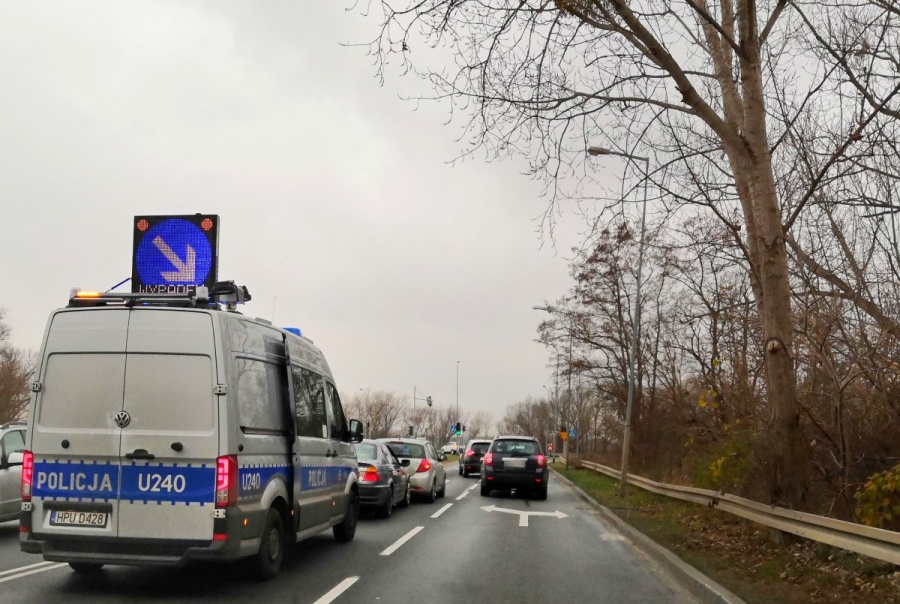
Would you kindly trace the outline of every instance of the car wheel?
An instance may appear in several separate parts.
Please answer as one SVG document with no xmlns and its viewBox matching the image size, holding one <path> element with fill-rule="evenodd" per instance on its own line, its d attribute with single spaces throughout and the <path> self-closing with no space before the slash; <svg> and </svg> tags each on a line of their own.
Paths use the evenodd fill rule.
<svg viewBox="0 0 900 604">
<path fill-rule="evenodd" d="M 465 476 L 464 470 L 462 466 L 460 466 L 459 469 L 459 474 Z"/>
<path fill-rule="evenodd" d="M 432 483 L 430 491 L 426 495 L 424 500 L 428 503 L 434 503 L 436 500 L 436 484 Z"/>
<path fill-rule="evenodd" d="M 89 575 L 98 573 L 104 564 L 87 562 L 70 562 L 69 565 L 76 573 L 80 574 Z"/>
<path fill-rule="evenodd" d="M 333 527 L 333 533 L 336 540 L 341 543 L 346 543 L 352 541 L 355 535 L 359 510 L 359 499 L 356 491 L 351 491 L 349 495 L 348 508 L 344 518 L 341 522 Z"/>
<path fill-rule="evenodd" d="M 539 500 L 546 500 L 548 495 L 548 488 L 546 485 L 536 493 Z"/>
<path fill-rule="evenodd" d="M 404 497 L 398 504 L 399 507 L 404 508 L 409 507 L 411 500 L 411 489 L 408 483 L 407 485 Z"/>
<path fill-rule="evenodd" d="M 392 486 L 389 493 L 389 494 L 384 505 L 381 506 L 377 511 L 379 518 L 389 518 L 392 513 L 394 502 L 394 491 Z"/>
<path fill-rule="evenodd" d="M 482 483 L 480 488 L 480 492 L 481 496 L 489 496 L 490 492 L 490 488 L 488 488 L 486 484 Z"/>
<path fill-rule="evenodd" d="M 256 577 L 261 580 L 269 580 L 275 577 L 279 570 L 283 560 L 285 540 L 283 519 L 278 510 L 270 507 L 262 534 L 260 546 L 256 556 L 252 558 L 253 572 Z"/>
<path fill-rule="evenodd" d="M 441 488 L 437 493 L 437 497 L 440 498 L 444 498 L 446 494 L 446 476 L 443 484 Z"/>
</svg>

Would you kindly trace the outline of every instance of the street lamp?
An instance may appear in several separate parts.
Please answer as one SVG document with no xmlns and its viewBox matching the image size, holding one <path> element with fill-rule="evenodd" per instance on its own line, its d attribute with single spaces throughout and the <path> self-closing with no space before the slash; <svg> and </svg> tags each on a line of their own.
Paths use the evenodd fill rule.
<svg viewBox="0 0 900 604">
<path fill-rule="evenodd" d="M 460 442 L 462 438 L 461 424 L 459 414 L 459 367 L 460 361 L 457 361 L 456 366 L 456 410 L 457 420 L 456 418 L 457 429 L 459 432 L 459 437 L 457 441 L 458 451 L 461 446 Z"/>
<path fill-rule="evenodd" d="M 360 387 L 359 391 L 363 392 L 366 398 L 366 414 L 367 418 L 366 429 L 366 433 L 370 439 L 372 434 L 369 434 L 371 421 L 371 413 L 369 397 L 369 393 Z"/>
<path fill-rule="evenodd" d="M 572 378 L 572 334 L 574 326 L 570 315 L 569 338 L 568 363 L 568 382 L 567 403 L 564 411 L 562 415 L 563 425 L 567 428 L 569 408 L 572 401 L 571 376 Z M 569 470 L 568 443 L 568 435 L 563 441 L 563 455 L 565 462 L 565 468 Z M 552 306 L 533 306 L 534 310 L 544 311 L 553 314 L 558 312 L 558 309 Z M 556 385 L 556 394 L 557 404 L 559 404 L 559 385 L 558 381 L 559 365 L 559 354 L 557 354 Z"/>
<path fill-rule="evenodd" d="M 598 147 L 589 147 L 587 153 L 592 156 L 605 155 L 613 155 L 623 157 L 636 162 L 641 161 L 645 163 L 643 183 L 643 204 L 642 208 L 637 273 L 636 293 L 632 326 L 631 349 L 629 359 L 629 374 L 626 413 L 623 438 L 623 446 L 621 468 L 620 497 L 624 497 L 627 480 L 629 464 L 629 454 L 631 434 L 631 420 L 636 378 L 635 360 L 637 353 L 637 344 L 639 331 L 641 308 L 641 280 L 645 238 L 645 228 L 649 171 L 649 158 Z"/>
</svg>

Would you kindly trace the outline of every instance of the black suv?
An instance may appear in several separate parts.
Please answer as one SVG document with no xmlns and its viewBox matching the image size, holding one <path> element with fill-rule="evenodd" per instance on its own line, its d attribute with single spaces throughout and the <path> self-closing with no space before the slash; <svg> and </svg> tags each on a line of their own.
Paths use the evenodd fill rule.
<svg viewBox="0 0 900 604">
<path fill-rule="evenodd" d="M 546 499 L 548 490 L 549 468 L 539 442 L 534 437 L 520 436 L 501 436 L 494 439 L 482 460 L 480 489 L 482 496 L 488 496 L 492 490 L 505 490 L 530 491 L 536 494 L 539 499 Z"/>
<path fill-rule="evenodd" d="M 472 439 L 466 444 L 465 449 L 460 455 L 459 460 L 459 474 L 466 477 L 471 473 L 479 473 L 483 456 L 487 451 L 492 441 L 485 439 Z"/>
</svg>

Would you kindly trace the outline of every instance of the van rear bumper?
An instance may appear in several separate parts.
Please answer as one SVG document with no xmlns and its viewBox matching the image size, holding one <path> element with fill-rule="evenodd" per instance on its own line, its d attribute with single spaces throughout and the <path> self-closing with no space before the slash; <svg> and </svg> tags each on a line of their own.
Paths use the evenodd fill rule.
<svg viewBox="0 0 900 604">
<path fill-rule="evenodd" d="M 45 560 L 61 562 L 86 562 L 108 564 L 176 566 L 186 564 L 192 560 L 227 559 L 237 556 L 229 556 L 224 542 L 164 541 L 110 541 L 76 540 L 52 538 L 35 535 L 20 542 L 22 551 L 42 554 Z"/>
<path fill-rule="evenodd" d="M 224 541 L 209 541 L 162 539 L 139 539 L 78 537 L 37 533 L 20 533 L 20 547 L 23 552 L 41 554 L 45 560 L 60 562 L 82 562 L 119 565 L 181 566 L 193 561 L 214 560 L 221 561 L 238 559 L 240 552 L 240 530 L 239 519 L 235 516 L 234 521 L 230 518 L 224 520 L 228 526 L 222 532 L 228 536 Z"/>
</svg>

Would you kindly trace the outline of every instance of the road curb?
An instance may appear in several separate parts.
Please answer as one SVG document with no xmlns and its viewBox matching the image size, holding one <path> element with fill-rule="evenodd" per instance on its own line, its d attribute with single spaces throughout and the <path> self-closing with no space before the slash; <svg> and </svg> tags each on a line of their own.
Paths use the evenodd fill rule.
<svg viewBox="0 0 900 604">
<path fill-rule="evenodd" d="M 556 478 L 574 490 L 579 496 L 602 514 L 606 520 L 615 525 L 617 529 L 625 535 L 642 551 L 673 574 L 689 591 L 703 602 L 713 604 L 746 604 L 746 602 L 716 582 L 685 562 L 668 549 L 658 544 L 620 518 L 610 510 L 598 502 L 579 487 L 556 471 L 552 470 Z"/>
</svg>

